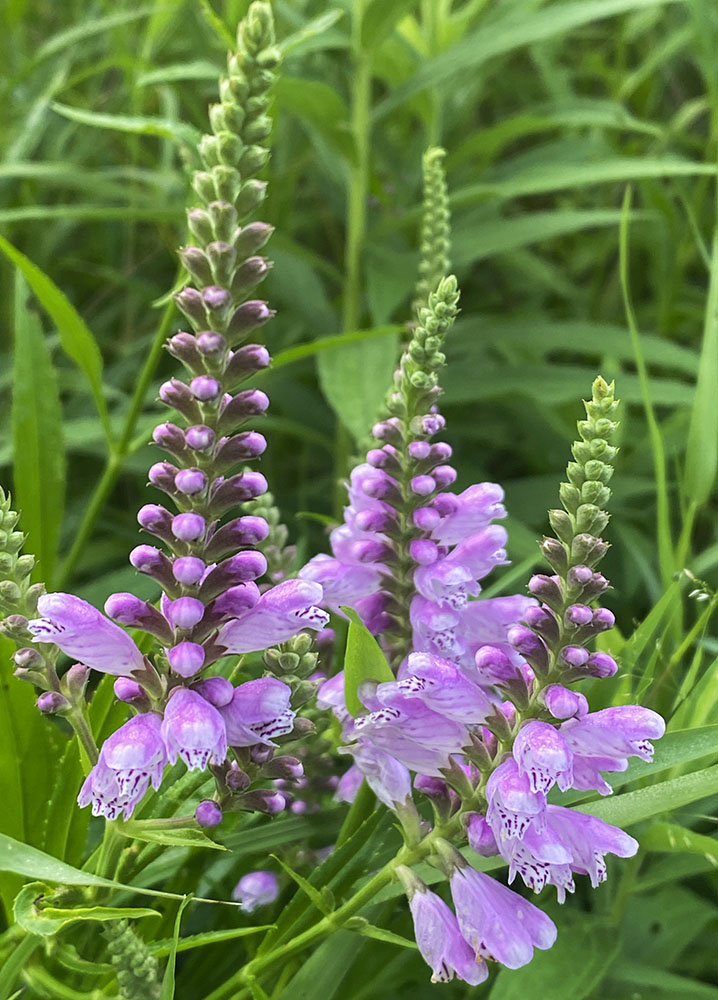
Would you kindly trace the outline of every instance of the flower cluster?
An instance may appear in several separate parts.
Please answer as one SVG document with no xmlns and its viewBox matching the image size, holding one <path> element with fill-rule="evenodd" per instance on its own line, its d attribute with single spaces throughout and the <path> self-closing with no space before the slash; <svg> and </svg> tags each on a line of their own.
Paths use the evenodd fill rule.
<svg viewBox="0 0 718 1000">
<path fill-rule="evenodd" d="M 273 315 L 265 302 L 248 298 L 269 270 L 269 262 L 258 253 L 273 232 L 268 224 L 245 221 L 263 201 L 266 184 L 254 176 L 268 159 L 269 93 L 278 59 L 269 6 L 256 2 L 238 31 L 238 50 L 228 58 L 228 75 L 220 83 L 221 102 L 210 109 L 211 132 L 199 145 L 205 169 L 195 172 L 193 186 L 202 204 L 187 215 L 194 244 L 180 250 L 180 257 L 193 282 L 174 297 L 195 331 L 175 333 L 166 346 L 187 368 L 188 381 L 173 378 L 160 387 L 160 400 L 177 411 L 184 426 L 165 421 L 154 430 L 153 439 L 173 460 L 157 462 L 149 471 L 149 484 L 166 494 L 174 509 L 155 503 L 143 506 L 137 515 L 141 528 L 164 543 L 165 549 L 144 543 L 131 551 L 130 563 L 162 588 L 159 607 L 130 593 L 114 593 L 105 604 L 106 616 L 72 594 L 54 593 L 39 597 L 36 617 L 27 626 L 35 643 L 52 644 L 85 667 L 116 675 L 115 695 L 138 713 L 106 740 L 77 800 L 110 819 L 129 817 L 150 786 L 159 787 L 165 766 L 180 759 L 189 770 L 213 768 L 220 787 L 220 803 L 275 812 L 285 807 L 284 796 L 267 788 L 248 790 L 254 777 L 264 777 L 277 739 L 294 732 L 297 700 L 287 677 L 263 676 L 235 686 L 222 676 L 207 676 L 223 656 L 263 650 L 291 639 L 303 628 L 322 629 L 328 616 L 316 606 L 322 596 L 321 586 L 310 581 L 285 580 L 269 587 L 257 585 L 268 569 L 261 545 L 270 535 L 270 524 L 257 512 L 235 515 L 237 508 L 265 494 L 268 486 L 260 472 L 244 467 L 259 458 L 267 446 L 263 435 L 245 425 L 266 411 L 269 398 L 259 389 L 240 389 L 244 382 L 271 362 L 266 348 L 247 339 Z M 270 769 L 273 777 L 298 777 L 302 768 L 295 758 L 275 758 Z M 195 814 L 202 825 L 214 826 L 223 816 L 219 803 L 205 799 Z M 152 660 L 144 655 L 126 628 L 147 632 L 161 647 Z"/>
</svg>

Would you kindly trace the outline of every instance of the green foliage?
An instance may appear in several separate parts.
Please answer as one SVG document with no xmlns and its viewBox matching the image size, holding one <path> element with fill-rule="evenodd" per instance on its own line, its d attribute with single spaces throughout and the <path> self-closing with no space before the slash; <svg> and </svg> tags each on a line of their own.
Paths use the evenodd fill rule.
<svg viewBox="0 0 718 1000">
<path fill-rule="evenodd" d="M 453 220 L 451 259 L 462 291 L 461 316 L 446 343 L 443 407 L 461 487 L 485 478 L 506 486 L 512 567 L 495 586 L 520 589 L 559 480 L 577 403 L 600 370 L 623 400 L 612 501 L 609 603 L 619 622 L 604 648 L 621 661 L 620 675 L 586 690 L 596 707 L 639 700 L 664 713 L 670 725 L 652 766 L 639 761 L 613 777 L 615 796 L 566 795 L 565 802 L 632 828 L 643 848 L 637 861 L 615 866 L 607 885 L 567 903 L 558 916 L 559 942 L 524 970 L 499 973 L 475 995 L 500 1000 L 526 996 L 675 1000 L 718 996 L 715 931 L 718 686 L 716 608 L 718 553 L 715 189 L 718 148 L 717 18 L 711 0 L 508 0 L 499 4 L 470 0 L 274 0 L 278 51 L 284 62 L 272 109 L 274 138 L 265 216 L 277 229 L 266 295 L 279 312 L 267 336 L 276 363 L 256 381 L 272 395 L 265 472 L 301 559 L 325 546 L 323 523 L 338 511 L 334 484 L 349 472 L 351 454 L 381 410 L 412 301 L 421 240 L 421 157 L 429 146 L 442 146 Z M 136 539 L 135 510 L 153 498 L 145 488 L 158 385 L 175 370 L 162 356 L 162 341 L 181 326 L 166 293 L 181 286 L 171 251 L 186 241 L 184 205 L 228 41 L 249 5 L 245 0 L 39 4 L 10 0 L 0 44 L 0 224 L 2 328 L 16 334 L 2 343 L 0 481 L 12 491 L 42 579 L 101 602 L 137 583 L 125 560 Z M 101 850 L 101 829 L 73 805 L 84 771 L 64 728 L 38 715 L 31 686 L 12 678 L 12 644 L 2 636 L 0 646 L 0 891 L 7 925 L 19 890 L 25 920 L 49 920 L 51 935 L 11 928 L 0 936 L 0 999 L 118 995 L 90 910 L 106 920 L 151 901 L 161 919 L 139 921 L 132 932 L 163 965 L 149 989 L 206 1000 L 234 997 L 466 997 L 462 984 L 433 985 L 410 943 L 410 918 L 391 885 L 350 926 L 247 983 L 231 982 L 248 959 L 284 948 L 351 897 L 392 856 L 399 837 L 366 788 L 348 816 L 341 807 L 272 821 L 241 817 L 214 842 L 190 823 L 198 788 L 175 780 L 160 816 L 152 805 Z M 286 874 L 280 906 L 249 918 L 226 903 L 240 874 L 266 866 L 271 851 L 304 882 L 295 893 Z M 363 626 L 351 621 L 347 649 L 347 700 L 356 713 L 361 681 L 389 679 L 387 663 Z M 119 722 L 110 679 L 101 679 L 89 707 L 95 733 L 105 735 Z M 35 910 L 38 881 L 67 888 Z M 341 846 L 319 864 L 313 853 L 334 841 Z"/>
</svg>

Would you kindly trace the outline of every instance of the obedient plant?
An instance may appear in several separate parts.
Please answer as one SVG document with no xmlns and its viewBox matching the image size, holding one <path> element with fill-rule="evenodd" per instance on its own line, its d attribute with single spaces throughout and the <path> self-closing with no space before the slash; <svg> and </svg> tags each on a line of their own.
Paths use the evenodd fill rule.
<svg viewBox="0 0 718 1000">
<path fill-rule="evenodd" d="M 200 203 L 187 214 L 193 243 L 179 252 L 191 282 L 174 298 L 195 332 L 176 332 L 166 347 L 186 367 L 186 381 L 174 377 L 160 388 L 160 400 L 178 413 L 183 425 L 165 421 L 156 427 L 152 440 L 172 458 L 152 465 L 149 484 L 167 494 L 171 507 L 151 502 L 139 510 L 138 524 L 162 545 L 139 544 L 129 556 L 133 567 L 161 585 L 159 607 L 130 593 L 115 593 L 105 603 L 105 615 L 74 595 L 54 592 L 38 597 L 37 614 L 26 626 L 36 648 L 56 647 L 79 664 L 85 680 L 89 669 L 116 675 L 115 695 L 136 713 L 103 743 L 98 755 L 84 732 L 92 766 L 77 801 L 110 820 L 129 818 L 148 790 L 160 786 L 166 766 L 180 760 L 191 771 L 212 768 L 217 784 L 217 800 L 202 800 L 195 815 L 201 826 L 216 827 L 224 807 L 280 812 L 286 803 L 280 792 L 249 786 L 265 779 L 277 739 L 293 733 L 297 700 L 289 683 L 269 675 L 235 685 L 212 670 L 224 656 L 257 652 L 287 641 L 303 628 L 320 629 L 328 617 L 315 606 L 322 596 L 319 584 L 291 579 L 259 589 L 268 564 L 261 548 L 271 529 L 259 512 L 238 513 L 242 507 L 267 493 L 265 477 L 247 464 L 258 460 L 267 446 L 263 434 L 246 426 L 265 412 L 270 401 L 262 390 L 240 386 L 271 362 L 265 347 L 249 339 L 273 314 L 264 301 L 249 298 L 269 269 L 269 261 L 258 253 L 271 237 L 271 226 L 247 220 L 263 202 L 266 184 L 255 176 L 268 160 L 269 94 L 278 58 L 269 7 L 258 3 L 238 33 L 238 51 L 229 58 L 227 77 L 220 82 L 221 102 L 210 110 L 212 132 L 199 144 L 203 168 L 194 173 L 193 187 Z M 47 671 L 40 708 L 78 713 L 85 684 L 66 691 Z M 273 759 L 272 773 L 302 773 L 294 757 Z M 126 629 L 145 632 L 155 651 L 145 655 Z M 26 647 L 15 656 L 24 673 L 34 647 Z M 275 562 L 285 538 L 274 539 Z"/>
<path fill-rule="evenodd" d="M 614 675 L 618 664 L 593 641 L 613 626 L 613 614 L 596 604 L 609 586 L 598 567 L 605 554 L 617 404 L 612 384 L 596 378 L 560 494 L 562 507 L 548 514 L 554 535 L 540 545 L 551 572 L 532 576 L 526 593 L 484 599 L 481 581 L 507 560 L 502 487 L 482 481 L 459 492 L 439 406 L 445 342 L 458 311 L 459 286 L 448 270 L 449 214 L 441 150 L 431 148 L 424 157 L 424 209 L 419 276 L 407 338 L 367 459 L 351 471 L 343 522 L 330 535 L 332 555 L 317 555 L 292 578 L 295 551 L 258 465 L 267 443 L 254 424 L 269 407 L 265 392 L 246 383 L 271 364 L 266 346 L 251 341 L 273 313 L 264 301 L 250 298 L 271 266 L 261 254 L 272 228 L 251 218 L 263 201 L 266 184 L 256 176 L 268 160 L 270 90 L 279 59 L 269 5 L 256 1 L 239 29 L 237 53 L 231 54 L 192 185 L 199 203 L 187 214 L 191 243 L 179 252 L 189 283 L 174 297 L 192 330 L 172 335 L 166 347 L 186 370 L 160 387 L 160 400 L 178 416 L 156 427 L 152 441 L 170 457 L 151 466 L 148 481 L 168 499 L 144 505 L 137 516 L 141 529 L 154 539 L 133 549 L 129 561 L 162 590 L 154 603 L 127 592 L 112 594 L 102 612 L 72 593 L 49 593 L 29 580 L 35 563 L 27 554 L 9 501 L 0 493 L 3 632 L 16 642 L 15 674 L 39 688 L 38 709 L 67 720 L 80 742 L 86 774 L 76 801 L 109 821 L 92 872 L 111 877 L 128 873 L 134 857 L 111 850 L 114 824 L 130 842 L 183 828 L 213 847 L 197 827 L 213 832 L 228 811 L 322 813 L 330 799 L 361 802 L 363 781 L 398 819 L 405 843 L 353 895 L 339 903 L 283 864 L 324 918 L 287 941 L 271 937 L 211 1000 L 228 997 L 236 985 L 266 997 L 256 978 L 340 927 L 366 932 L 361 909 L 394 881 L 405 891 L 419 949 L 436 981 L 484 982 L 492 962 L 516 970 L 556 940 L 556 927 L 539 906 L 472 864 L 469 848 L 536 894 L 551 885 L 562 903 L 581 874 L 595 887 L 606 878 L 606 854 L 631 857 L 639 845 L 630 835 L 560 798 L 568 790 L 612 792 L 604 774 L 625 770 L 630 756 L 648 761 L 665 725 L 657 713 L 631 704 L 591 711 L 582 682 Z M 109 914 L 103 931 L 122 998 L 157 997 L 160 989 L 157 960 L 130 924 Z M 321 651 L 334 639 L 328 612 L 352 617 L 351 627 L 382 655 L 382 680 L 367 667 L 356 691 L 348 674 L 319 672 L 311 630 Z M 109 675 L 127 719 L 97 747 L 88 714 L 92 673 Z M 231 895 L 245 913 L 273 904 L 281 894 L 278 876 L 263 867 L 242 876 Z M 314 718 L 325 731 L 323 742 L 301 742 L 315 727 L 296 711 L 312 697 L 321 678 Z M 449 889 L 430 889 L 415 867 L 429 861 Z M 193 816 L 171 816 L 172 795 L 192 803 Z M 139 816 L 153 790 L 160 805 L 144 827 Z M 351 767 L 338 776 L 334 748 L 352 759 Z M 339 835 L 337 859 L 353 824 L 352 813 Z M 305 917 L 296 901 L 288 909 L 298 927 Z M 175 764 L 174 785 L 162 781 Z"/>
</svg>

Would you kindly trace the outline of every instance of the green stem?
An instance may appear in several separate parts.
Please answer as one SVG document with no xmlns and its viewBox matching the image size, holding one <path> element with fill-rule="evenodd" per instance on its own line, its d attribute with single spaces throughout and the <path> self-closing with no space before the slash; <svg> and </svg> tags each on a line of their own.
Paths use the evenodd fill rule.
<svg viewBox="0 0 718 1000">
<path fill-rule="evenodd" d="M 346 334 L 360 329 L 362 313 L 361 297 L 362 287 L 362 257 L 366 232 L 366 208 L 369 189 L 370 141 L 370 114 L 372 69 L 371 54 L 363 49 L 361 42 L 361 29 L 365 0 L 355 0 L 353 9 L 352 48 L 354 67 L 352 90 L 352 109 L 351 122 L 356 158 L 349 171 L 347 205 L 345 254 L 345 280 L 343 294 L 342 327 Z M 336 479 L 340 481 L 345 472 L 351 446 L 351 438 L 346 428 L 338 421 L 335 442 Z M 336 513 L 340 513 L 345 500 L 343 485 L 339 482 L 335 501 Z"/>
<path fill-rule="evenodd" d="M 173 300 L 167 304 L 148 356 L 138 379 L 122 431 L 113 451 L 109 455 L 104 471 L 94 490 L 72 545 L 63 565 L 58 586 L 59 591 L 65 589 L 91 536 L 97 519 L 120 475 L 131 449 L 131 443 L 137 421 L 142 411 L 147 393 L 162 354 L 163 345 L 171 327 L 175 309 Z"/>
<path fill-rule="evenodd" d="M 76 707 L 67 717 L 79 741 L 84 772 L 86 775 L 97 762 L 99 753 L 90 725 L 82 709 Z"/>
</svg>

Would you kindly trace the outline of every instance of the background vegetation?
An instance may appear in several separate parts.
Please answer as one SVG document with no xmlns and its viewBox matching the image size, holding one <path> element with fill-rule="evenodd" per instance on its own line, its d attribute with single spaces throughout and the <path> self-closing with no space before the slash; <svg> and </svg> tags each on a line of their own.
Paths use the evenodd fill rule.
<svg viewBox="0 0 718 1000">
<path fill-rule="evenodd" d="M 274 0 L 285 60 L 277 91 L 267 219 L 278 228 L 270 247 L 275 265 L 261 292 L 279 312 L 267 335 L 276 366 L 262 381 L 271 397 L 270 446 L 263 467 L 303 558 L 323 546 L 324 522 L 342 507 L 336 480 L 346 474 L 389 383 L 415 280 L 421 153 L 431 142 L 444 145 L 453 212 L 452 261 L 462 288 L 462 316 L 449 342 L 444 411 L 462 485 L 488 478 L 506 487 L 513 563 L 490 592 L 521 588 L 536 560 L 535 540 L 555 499 L 580 404 L 597 372 L 614 379 L 624 404 L 607 568 L 619 629 L 609 641 L 624 669 L 599 697 L 620 702 L 636 697 L 670 717 L 673 730 L 702 727 L 698 750 L 668 758 L 661 778 L 678 776 L 686 758 L 710 765 L 716 757 L 718 678 L 716 479 L 718 448 L 718 248 L 715 242 L 718 135 L 718 8 L 712 0 Z M 15 360 L 7 336 L 0 376 L 4 433 L 0 439 L 0 481 L 12 488 L 44 580 L 101 604 L 110 592 L 142 586 L 126 559 L 137 538 L 135 509 L 153 499 L 145 488 L 157 386 L 176 367 L 159 346 L 181 324 L 166 295 L 179 279 L 174 251 L 184 240 L 184 207 L 199 134 L 245 0 L 180 0 L 135 5 L 126 0 L 5 0 L 6 25 L 0 36 L 0 232 L 43 273 L 22 267 L 44 308 L 34 307 L 10 262 L 0 268 L 2 330 L 16 335 Z M 690 798 L 676 797 L 638 831 L 645 851 L 597 893 L 576 894 L 559 916 L 563 942 L 520 974 L 500 974 L 492 997 L 718 998 L 715 807 L 716 774 Z M 77 864 L 83 857 L 87 818 L 76 819 L 72 834 L 46 807 L 60 774 L 51 726 L 35 714 L 30 690 L 13 680 L 4 657 L 0 709 L 0 830 Z M 466 987 L 432 987 L 416 953 L 341 932 L 285 988 L 293 997 L 464 996 Z M 226 898 L 240 871 L 263 864 L 271 850 L 323 845 L 338 822 L 336 809 L 326 817 L 294 817 L 231 835 L 234 853 L 210 864 L 206 852 L 167 851 L 150 884 Z M 236 968 L 245 945 L 241 942 L 191 951 L 181 963 L 182 996 L 198 997 Z M 193 907 L 184 918 L 190 932 L 223 925 L 214 907 Z M 49 985 L 38 972 L 30 996 L 90 996 Z M 88 327 L 81 327 L 43 275 L 65 293 Z M 6 905 L 20 884 L 16 877 L 0 875 Z M 405 934 L 406 915 L 391 899 L 385 908 Z M 65 768 L 65 798 L 76 775 Z"/>
</svg>

